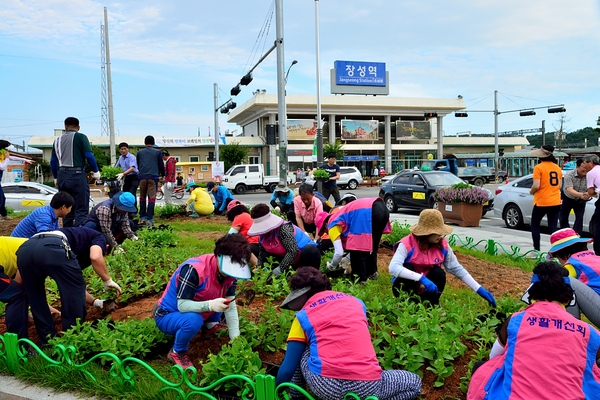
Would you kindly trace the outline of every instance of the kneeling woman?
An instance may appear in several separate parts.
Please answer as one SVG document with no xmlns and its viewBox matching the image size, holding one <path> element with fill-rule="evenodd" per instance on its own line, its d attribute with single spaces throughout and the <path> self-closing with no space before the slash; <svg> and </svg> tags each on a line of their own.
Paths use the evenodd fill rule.
<svg viewBox="0 0 600 400">
<path fill-rule="evenodd" d="M 263 265 L 268 257 L 272 257 L 279 262 L 279 266 L 272 271 L 275 276 L 287 271 L 290 267 L 311 266 L 318 269 L 320 266 L 321 254 L 317 247 L 315 242 L 311 240 L 307 233 L 301 230 L 290 222 L 286 221 L 272 213 L 268 205 L 261 203 L 253 207 L 250 214 L 253 220 L 253 224 L 248 233 L 249 236 L 259 236 L 259 248 L 258 265 Z"/>
<path fill-rule="evenodd" d="M 166 290 L 155 306 L 153 314 L 158 329 L 165 333 L 175 336 L 174 346 L 167 356 L 172 362 L 186 368 L 193 366 L 188 355 L 189 343 L 203 327 L 209 333 L 216 331 L 220 318 L 224 313 L 230 339 L 234 339 L 240 335 L 239 320 L 235 299 L 235 287 L 236 279 L 250 279 L 251 273 L 247 263 L 251 256 L 249 245 L 246 239 L 239 233 L 225 235 L 216 241 L 214 253 L 191 258 L 179 266 L 168 282 Z"/>
<path fill-rule="evenodd" d="M 489 303 L 493 307 L 497 306 L 493 295 L 477 282 L 458 261 L 444 236 L 452 232 L 452 228 L 444 224 L 443 215 L 436 209 L 425 209 L 420 213 L 418 223 L 410 227 L 411 234 L 400 240 L 397 244 L 397 248 L 389 266 L 389 272 L 394 277 L 392 290 L 395 296 L 399 296 L 401 290 L 417 296 L 423 301 L 428 301 L 433 305 L 437 305 L 446 283 L 446 273 L 442 267 L 462 281 Z"/>
<path fill-rule="evenodd" d="M 566 269 L 554 262 L 541 262 L 534 268 L 530 286 L 525 297 L 531 304 L 525 310 L 515 313 L 500 327 L 497 339 L 492 348 L 489 360 L 479 366 L 476 364 L 468 389 L 467 400 L 497 399 L 598 399 L 600 392 L 600 370 L 596 361 L 600 355 L 600 333 L 590 325 L 575 318 L 565 311 L 565 306 L 573 301 L 573 291 Z"/>
<path fill-rule="evenodd" d="M 289 334 L 286 354 L 277 377 L 277 385 L 286 382 L 291 382 L 301 387 L 307 384 L 310 390 L 319 398 L 325 400 L 343 399 L 347 393 L 352 392 L 360 397 L 375 396 L 380 400 L 391 399 L 413 399 L 421 393 L 421 380 L 418 375 L 403 370 L 393 370 L 383 371 L 378 362 L 369 332 L 365 305 L 361 300 L 345 293 L 331 291 L 331 284 L 327 276 L 312 267 L 303 267 L 290 280 L 291 292 L 280 307 L 297 312 Z"/>
</svg>

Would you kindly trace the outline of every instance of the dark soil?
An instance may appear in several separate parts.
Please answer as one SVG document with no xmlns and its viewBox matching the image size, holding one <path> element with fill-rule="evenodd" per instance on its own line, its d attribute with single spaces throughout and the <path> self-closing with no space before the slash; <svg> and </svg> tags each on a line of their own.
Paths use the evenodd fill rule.
<svg viewBox="0 0 600 400">
<path fill-rule="evenodd" d="M 515 296 L 520 294 L 529 283 L 530 275 L 522 270 L 486 261 L 456 252 L 458 259 L 477 281 L 489 290 L 498 298 L 506 294 Z M 440 388 L 434 388 L 435 376 L 432 372 L 425 370 L 423 380 L 423 397 L 429 400 L 448 399 L 465 399 L 466 395 L 462 393 L 459 387 L 461 377 L 466 375 L 466 370 L 472 353 L 471 346 L 468 342 L 469 349 L 464 356 L 456 360 L 454 364 L 454 373 L 446 379 L 444 386 Z M 126 304 L 122 304 L 109 316 L 114 322 L 131 318 L 142 319 L 151 317 L 152 307 L 160 296 L 156 295 Z M 190 343 L 190 357 L 193 363 L 197 366 L 208 357 L 209 353 L 218 353 L 223 345 L 230 339 L 226 336 L 203 339 L 198 336 Z M 393 255 L 391 250 L 383 248 L 379 250 L 378 262 L 380 274 L 386 274 L 389 263 Z M 247 305 L 238 304 L 240 308 L 250 309 L 249 317 L 259 316 L 263 309 L 264 299 L 257 297 Z M 265 363 L 280 364 L 284 356 L 283 352 L 272 353 L 259 350 L 260 357 Z M 0 222 L 0 235 L 9 235 L 19 221 L 15 219 Z M 101 311 L 89 306 L 86 321 L 93 321 L 104 317 Z M 212 223 L 228 223 L 225 216 L 214 216 L 195 219 L 200 223 L 208 220 Z M 213 232 L 193 233 L 196 237 L 203 239 L 216 239 L 223 233 Z M 462 282 L 448 274 L 448 284 L 455 287 L 464 286 Z M 29 330 L 30 339 L 37 342 L 37 333 L 32 325 Z M 0 320 L 0 335 L 6 331 L 3 316 Z M 156 355 L 164 359 L 169 348 L 168 344 L 162 348 L 163 354 Z M 57 322 L 57 330 L 61 331 L 60 318 Z M 177 220 L 187 218 L 177 216 L 172 219 Z"/>
</svg>

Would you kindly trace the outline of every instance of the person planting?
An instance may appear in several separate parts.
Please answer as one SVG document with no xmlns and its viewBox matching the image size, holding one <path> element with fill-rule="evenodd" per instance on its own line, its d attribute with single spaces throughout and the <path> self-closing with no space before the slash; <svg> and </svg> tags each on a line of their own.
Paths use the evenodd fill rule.
<svg viewBox="0 0 600 400">
<path fill-rule="evenodd" d="M 362 300 L 345 293 L 332 291 L 330 279 L 314 267 L 302 267 L 290 280 L 290 286 L 292 290 L 280 307 L 297 312 L 289 334 L 286 354 L 277 376 L 276 384 L 291 382 L 304 388 L 308 383 L 309 390 L 322 400 L 336 400 L 344 398 L 347 393 L 353 392 L 362 399 L 372 395 L 381 400 L 390 399 L 413 399 L 421 393 L 421 380 L 417 374 L 401 370 L 382 370 L 377 359 L 369 331 L 365 305 Z"/>
<path fill-rule="evenodd" d="M 345 250 L 349 250 L 352 263 L 352 272 L 357 275 L 360 283 L 366 283 L 367 279 L 378 279 L 377 262 L 377 254 L 381 238 L 383 233 L 392 233 L 389 221 L 389 212 L 380 198 L 364 198 L 354 200 L 341 207 L 338 212 L 325 218 L 321 215 L 317 220 L 319 230 L 317 234 L 321 236 L 327 231 L 336 252 L 327 267 L 332 271 L 338 269 Z"/>
<path fill-rule="evenodd" d="M 551 247 L 548 253 L 557 259 L 568 271 L 571 278 L 571 286 L 576 295 L 576 304 L 567 308 L 567 312 L 579 319 L 581 311 L 595 326 L 600 327 L 600 256 L 595 255 L 594 251 L 588 250 L 587 244 L 593 241 L 594 239 L 582 238 L 571 228 L 567 228 L 556 231 L 550 237 Z"/>
<path fill-rule="evenodd" d="M 194 218 L 198 218 L 202 215 L 210 215 L 214 212 L 215 208 L 211 198 L 207 191 L 194 182 L 189 184 L 188 187 L 190 191 L 190 196 L 185 205 L 190 214 L 190 217 Z"/>
<path fill-rule="evenodd" d="M 593 327 L 576 319 L 565 311 L 565 305 L 573 301 L 573 292 L 567 270 L 554 262 L 550 261 L 537 264 L 533 271 L 532 282 L 525 298 L 530 304 L 525 310 L 515 313 L 502 324 L 499 330 L 498 337 L 491 351 L 489 360 L 475 365 L 467 395 L 467 400 L 503 399 L 597 399 L 600 392 L 600 370 L 596 361 L 600 355 L 600 333 Z"/>
<path fill-rule="evenodd" d="M 235 299 L 236 279 L 250 279 L 251 273 L 247 262 L 252 254 L 247 240 L 240 233 L 226 234 L 216 241 L 214 253 L 191 258 L 183 262 L 177 269 L 168 282 L 165 292 L 154 307 L 153 314 L 158 329 L 165 333 L 175 336 L 175 341 L 172 349 L 167 356 L 170 361 L 184 368 L 193 367 L 188 355 L 189 342 L 204 328 L 204 335 L 210 335 L 216 332 L 220 327 L 218 323 L 224 313 L 231 341 L 240 335 L 239 320 Z"/>
<path fill-rule="evenodd" d="M 299 187 L 298 192 L 300 194 L 293 199 L 295 222 L 299 229 L 308 233 L 316 234 L 315 216 L 322 212 L 323 212 L 323 203 L 319 198 L 315 196 L 313 186 L 305 183 Z"/>
<path fill-rule="evenodd" d="M 459 262 L 444 236 L 452 233 L 452 228 L 445 224 L 441 213 L 434 209 L 424 209 L 419 216 L 418 223 L 410 227 L 410 234 L 402 239 L 396 244 L 397 248 L 389 266 L 389 272 L 394 277 L 392 289 L 394 296 L 399 297 L 401 291 L 407 292 L 421 301 L 428 301 L 433 305 L 439 305 L 439 300 L 444 290 L 446 282 L 446 273 L 444 269 L 462 281 L 492 306 L 496 308 L 496 302 L 494 296 L 476 281 Z"/>
<path fill-rule="evenodd" d="M 227 218 L 231 223 L 231 227 L 228 233 L 241 233 L 248 241 L 252 254 L 256 257 L 258 257 L 260 250 L 259 241 L 258 237 L 247 235 L 252 226 L 253 222 L 248 209 L 240 200 L 232 200 L 227 207 Z"/>
<path fill-rule="evenodd" d="M 307 233 L 301 230 L 290 222 L 287 222 L 278 216 L 272 213 L 268 205 L 261 203 L 253 207 L 250 214 L 253 220 L 253 224 L 247 234 L 251 236 L 258 236 L 259 240 L 259 248 L 258 265 L 263 265 L 268 257 L 272 257 L 279 262 L 279 265 L 273 269 L 273 274 L 278 275 L 287 271 L 290 267 L 311 266 L 318 268 L 320 267 L 321 254 L 317 247 L 315 242 L 311 240 Z"/>
<path fill-rule="evenodd" d="M 294 194 L 285 183 L 279 183 L 274 190 L 270 199 L 270 205 L 277 211 L 283 215 L 286 215 L 289 221 L 295 221 L 296 217 L 294 211 Z"/>
<path fill-rule="evenodd" d="M 225 186 L 219 185 L 211 181 L 207 183 L 207 190 L 212 192 L 214 199 L 215 214 L 222 215 L 226 215 L 226 210 L 227 206 L 234 198 L 230 192 Z"/>
</svg>

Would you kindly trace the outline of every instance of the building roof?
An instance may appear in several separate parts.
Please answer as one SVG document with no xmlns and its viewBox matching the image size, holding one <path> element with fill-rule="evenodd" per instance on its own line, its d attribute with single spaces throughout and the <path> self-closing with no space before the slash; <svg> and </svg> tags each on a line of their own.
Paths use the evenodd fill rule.
<svg viewBox="0 0 600 400">
<path fill-rule="evenodd" d="M 462 99 L 422 98 L 405 98 L 382 96 L 345 95 L 329 95 L 320 97 L 322 114 L 362 116 L 392 115 L 397 116 L 423 116 L 423 112 L 437 112 L 440 116 L 444 116 L 452 112 L 465 109 L 466 105 Z M 277 94 L 257 94 L 235 109 L 229 114 L 228 122 L 237 124 L 243 127 L 261 118 L 278 112 L 278 99 Z M 288 115 L 296 114 L 316 116 L 316 95 L 286 95 L 286 106 Z"/>
</svg>

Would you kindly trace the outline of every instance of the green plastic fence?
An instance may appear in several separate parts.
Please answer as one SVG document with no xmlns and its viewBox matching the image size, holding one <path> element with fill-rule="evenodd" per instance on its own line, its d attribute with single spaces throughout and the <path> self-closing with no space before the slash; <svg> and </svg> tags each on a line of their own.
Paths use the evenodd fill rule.
<svg viewBox="0 0 600 400">
<path fill-rule="evenodd" d="M 514 259 L 520 260 L 533 259 L 539 262 L 545 261 L 548 253 L 535 250 L 529 250 L 522 254 L 521 253 L 521 247 L 511 244 L 510 251 L 505 249 L 503 245 L 491 239 L 482 239 L 475 243 L 475 238 L 467 236 L 464 241 L 457 234 L 451 234 L 448 239 L 449 244 L 452 246 L 461 246 L 469 249 L 482 250 L 491 255 L 501 255 L 500 250 L 506 255 Z"/>
<path fill-rule="evenodd" d="M 274 376 L 258 374 L 253 380 L 243 375 L 227 375 L 205 387 L 198 387 L 193 383 L 197 377 L 197 372 L 194 367 L 184 370 L 180 365 L 173 365 L 172 370 L 173 380 L 166 379 L 143 361 L 133 357 L 128 357 L 122 360 L 117 356 L 111 353 L 105 352 L 96 355 L 84 363 L 78 364 L 74 362 L 72 356 L 77 352 L 73 346 L 56 345 L 54 349 L 57 354 L 56 359 L 50 357 L 40 350 L 34 343 L 27 339 L 18 339 L 17 335 L 12 333 L 6 333 L 0 336 L 0 363 L 4 364 L 10 373 L 15 373 L 21 368 L 27 365 L 28 359 L 28 354 L 23 345 L 29 345 L 46 363 L 46 368 L 59 368 L 66 371 L 73 370 L 83 372 L 91 381 L 97 381 L 96 377 L 85 368 L 99 358 L 110 359 L 110 375 L 114 382 L 126 392 L 134 387 L 136 383 L 134 374 L 130 366 L 138 365 L 148 370 L 163 387 L 158 392 L 175 392 L 177 399 L 187 400 L 194 396 L 212 400 L 218 400 L 218 395 L 213 394 L 216 387 L 226 381 L 241 380 L 245 385 L 240 398 L 244 400 L 266 400 L 289 399 L 287 389 L 294 389 L 310 400 L 317 400 L 303 388 L 291 383 L 283 383 L 276 387 Z M 343 399 L 348 400 L 361 400 L 355 393 L 347 393 Z M 369 396 L 364 400 L 379 400 L 374 396 Z"/>
</svg>

